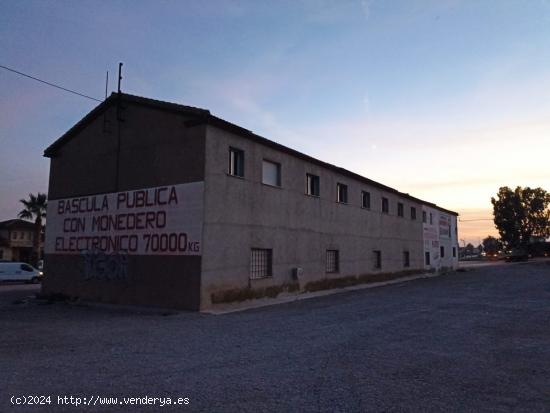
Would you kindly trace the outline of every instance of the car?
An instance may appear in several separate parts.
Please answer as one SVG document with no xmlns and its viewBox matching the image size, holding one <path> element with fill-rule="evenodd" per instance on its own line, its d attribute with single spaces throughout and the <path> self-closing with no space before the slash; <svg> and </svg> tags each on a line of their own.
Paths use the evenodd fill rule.
<svg viewBox="0 0 550 413">
<path fill-rule="evenodd" d="M 43 273 L 29 264 L 22 262 L 0 262 L 0 282 L 11 281 L 22 281 L 26 282 L 37 283 L 41 281 L 43 277 Z"/>
<path fill-rule="evenodd" d="M 513 249 L 510 253 L 510 254 L 506 256 L 505 261 L 508 262 L 515 262 L 528 261 L 529 257 L 529 255 L 527 251 L 523 249 Z"/>
</svg>

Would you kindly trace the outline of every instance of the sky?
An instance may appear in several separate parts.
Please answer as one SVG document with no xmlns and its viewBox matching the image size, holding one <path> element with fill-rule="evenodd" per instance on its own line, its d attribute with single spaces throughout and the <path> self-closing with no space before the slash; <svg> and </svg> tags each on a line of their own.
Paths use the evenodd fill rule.
<svg viewBox="0 0 550 413">
<path fill-rule="evenodd" d="M 109 93 L 114 90 L 118 62 L 124 62 L 122 88 L 124 92 L 209 109 L 212 113 L 270 139 L 460 213 L 459 240 L 477 245 L 485 236 L 497 234 L 492 222 L 491 198 L 501 186 L 540 186 L 550 191 L 550 1 L 471 0 L 395 1 L 360 0 L 228 1 L 23 1 L 0 0 L 0 64 L 103 100 L 107 70 L 110 77 Z M 76 96 L 0 69 L 0 220 L 14 218 L 21 207 L 18 201 L 30 192 L 47 192 L 49 164 L 42 151 L 97 105 L 95 101 Z"/>
</svg>

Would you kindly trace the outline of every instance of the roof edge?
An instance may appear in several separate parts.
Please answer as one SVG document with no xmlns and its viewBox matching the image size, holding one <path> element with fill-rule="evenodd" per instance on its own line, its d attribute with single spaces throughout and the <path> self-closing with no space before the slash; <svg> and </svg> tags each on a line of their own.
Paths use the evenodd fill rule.
<svg viewBox="0 0 550 413">
<path fill-rule="evenodd" d="M 406 193 L 401 192 L 394 188 L 388 186 L 341 167 L 325 162 L 306 154 L 256 134 L 249 130 L 220 118 L 210 114 L 210 116 L 194 121 L 194 124 L 205 123 L 234 133 L 246 138 L 253 139 L 261 143 L 274 149 L 282 151 L 286 153 L 328 169 L 335 171 L 343 175 L 363 182 L 367 184 L 388 192 L 439 210 L 455 216 L 460 216 L 457 212 L 443 208 L 434 203 L 423 200 Z"/>
<path fill-rule="evenodd" d="M 108 98 L 97 106 L 58 139 L 45 149 L 44 156 L 51 158 L 55 156 L 58 150 L 62 146 L 100 114 L 120 98 L 122 102 L 131 103 L 173 112 L 194 115 L 194 119 L 188 122 L 189 126 L 204 124 L 215 126 L 243 137 L 257 141 L 267 146 L 339 173 L 343 175 L 363 182 L 383 190 L 431 207 L 452 215 L 459 216 L 457 212 L 443 208 L 435 204 L 410 195 L 341 167 L 328 163 L 256 134 L 249 130 L 213 115 L 209 110 L 205 109 L 152 99 L 134 95 L 113 92 Z"/>
<path fill-rule="evenodd" d="M 51 158 L 55 156 L 58 149 L 66 143 L 77 133 L 87 126 L 93 120 L 111 105 L 118 102 L 129 103 L 156 108 L 162 110 L 193 115 L 201 117 L 210 115 L 210 111 L 205 109 L 157 100 L 129 94 L 113 92 L 109 97 L 94 108 L 64 134 L 45 149 L 43 156 Z"/>
</svg>

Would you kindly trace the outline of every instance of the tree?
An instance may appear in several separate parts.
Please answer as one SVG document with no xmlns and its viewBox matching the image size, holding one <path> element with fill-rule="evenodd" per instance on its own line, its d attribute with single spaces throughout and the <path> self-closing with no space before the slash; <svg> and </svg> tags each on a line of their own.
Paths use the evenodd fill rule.
<svg viewBox="0 0 550 413">
<path fill-rule="evenodd" d="M 484 238 L 482 242 L 484 250 L 488 255 L 493 255 L 497 253 L 498 251 L 502 249 L 502 244 L 500 240 L 492 236 L 487 236 L 489 237 Z"/>
<path fill-rule="evenodd" d="M 40 256 L 40 244 L 43 225 L 43 221 L 46 217 L 47 195 L 39 192 L 37 195 L 29 194 L 29 200 L 21 199 L 20 202 L 24 205 L 24 209 L 19 212 L 18 217 L 23 219 L 34 220 L 35 228 L 33 243 L 33 264 L 36 265 Z"/>
<path fill-rule="evenodd" d="M 550 234 L 550 194 L 542 188 L 536 188 L 532 189 L 528 187 L 523 188 L 518 186 L 514 191 L 508 187 L 501 187 L 497 194 L 497 198 L 490 198 L 493 205 L 494 222 L 501 236 L 501 240 L 505 242 L 508 247 L 526 247 L 529 243 L 532 237 L 542 237 L 547 238 Z"/>
</svg>

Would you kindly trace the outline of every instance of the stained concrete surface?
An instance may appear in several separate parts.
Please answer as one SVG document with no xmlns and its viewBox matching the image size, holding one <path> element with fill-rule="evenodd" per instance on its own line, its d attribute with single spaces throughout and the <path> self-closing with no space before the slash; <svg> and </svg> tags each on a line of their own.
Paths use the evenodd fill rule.
<svg viewBox="0 0 550 413">
<path fill-rule="evenodd" d="M 33 286 L 0 286 L 0 412 L 77 412 L 135 412 L 182 411 L 231 412 L 287 411 L 294 412 L 437 412 L 448 411 L 545 412 L 550 410 L 550 265 L 546 262 L 491 266 L 372 289 L 360 290 L 218 316 L 193 313 L 167 313 L 92 307 L 63 303 L 47 304 L 32 299 Z M 141 406 L 85 406 L 58 405 L 56 395 L 82 397 L 188 397 L 191 404 L 177 407 Z M 11 406 L 10 395 L 55 395 L 50 406 Z"/>
</svg>

